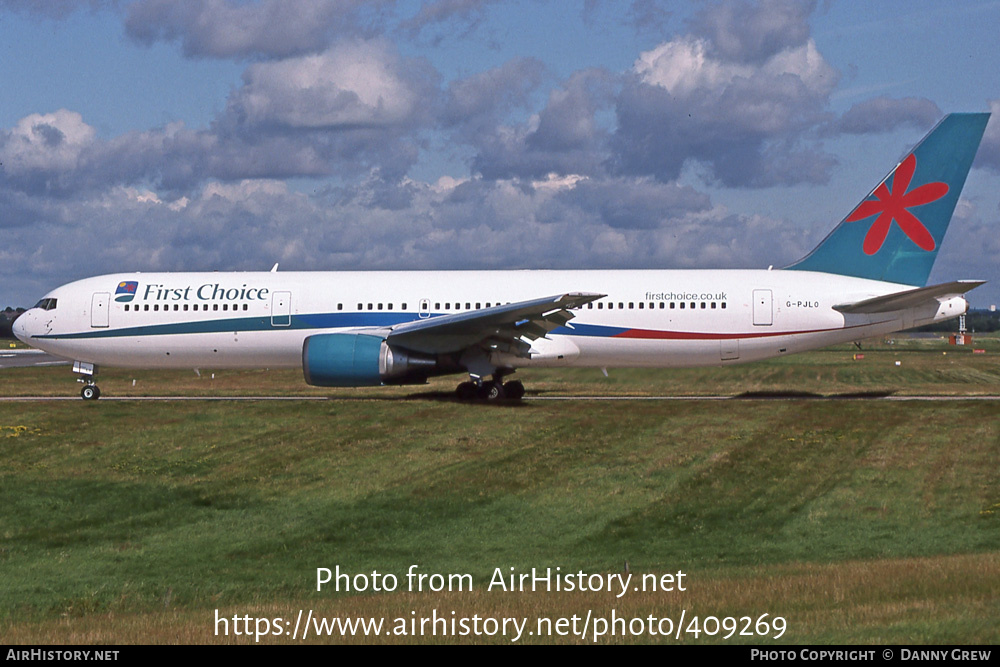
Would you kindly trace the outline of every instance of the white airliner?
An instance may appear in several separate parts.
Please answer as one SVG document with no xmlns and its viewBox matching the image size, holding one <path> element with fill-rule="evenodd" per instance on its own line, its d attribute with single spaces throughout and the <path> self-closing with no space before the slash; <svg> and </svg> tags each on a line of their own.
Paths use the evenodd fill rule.
<svg viewBox="0 0 1000 667">
<path fill-rule="evenodd" d="M 73 361 L 87 400 L 101 395 L 93 379 L 99 366 L 138 368 L 303 368 L 306 382 L 323 387 L 423 383 L 431 376 L 465 372 L 470 378 L 457 387 L 460 398 L 520 398 L 525 392 L 521 381 L 503 381 L 518 368 L 563 366 L 610 367 L 666 367 L 722 365 L 755 361 L 879 335 L 956 317 L 968 310 L 964 294 L 983 281 L 962 281 L 925 285 L 990 115 L 950 114 L 933 129 L 810 255 L 782 270 L 678 270 L 385 272 L 121 273 L 80 280 L 53 290 L 15 321 L 14 334 L 29 345 Z"/>
</svg>

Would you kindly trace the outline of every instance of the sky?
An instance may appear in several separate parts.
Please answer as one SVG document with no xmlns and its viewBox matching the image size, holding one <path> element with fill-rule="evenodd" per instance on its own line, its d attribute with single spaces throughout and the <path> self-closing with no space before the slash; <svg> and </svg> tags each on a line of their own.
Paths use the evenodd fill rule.
<svg viewBox="0 0 1000 667">
<path fill-rule="evenodd" d="M 0 0 L 0 306 L 29 306 L 59 284 L 101 273 L 171 271 L 305 270 L 576 268 L 760 268 L 785 266 L 809 252 L 944 114 L 955 111 L 994 113 L 930 280 L 991 280 L 968 296 L 974 308 L 1000 303 L 1000 37 L 1000 2 L 732 0 L 705 2 L 522 0 L 175 0 Z"/>
</svg>

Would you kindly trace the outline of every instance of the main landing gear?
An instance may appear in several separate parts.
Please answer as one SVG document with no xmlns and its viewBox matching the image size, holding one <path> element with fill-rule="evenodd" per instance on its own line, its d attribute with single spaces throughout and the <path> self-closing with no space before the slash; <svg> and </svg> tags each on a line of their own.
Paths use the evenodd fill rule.
<svg viewBox="0 0 1000 667">
<path fill-rule="evenodd" d="M 515 372 L 513 368 L 505 367 L 498 367 L 493 363 L 487 350 L 480 348 L 470 348 L 464 352 L 459 360 L 459 364 L 468 371 L 470 380 L 459 384 L 456 390 L 457 397 L 462 401 L 473 400 L 497 401 L 502 400 L 519 400 L 526 394 L 523 384 L 517 380 L 504 382 L 502 378 Z M 491 379 L 487 380 L 488 375 Z"/>
<path fill-rule="evenodd" d="M 86 384 L 81 390 L 81 397 L 85 400 L 97 400 L 100 396 L 100 391 L 99 387 L 95 384 Z"/>
<path fill-rule="evenodd" d="M 471 381 L 464 382 L 458 385 L 456 392 L 459 399 L 464 401 L 475 400 L 495 401 L 502 400 L 520 400 L 525 394 L 524 385 L 518 380 L 503 382 L 501 378 L 494 376 L 494 380 L 478 383 Z"/>
</svg>

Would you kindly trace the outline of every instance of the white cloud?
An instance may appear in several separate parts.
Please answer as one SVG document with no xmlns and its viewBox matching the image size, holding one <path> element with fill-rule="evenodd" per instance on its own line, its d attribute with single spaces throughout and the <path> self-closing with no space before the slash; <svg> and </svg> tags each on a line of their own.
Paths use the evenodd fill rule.
<svg viewBox="0 0 1000 667">
<path fill-rule="evenodd" d="M 424 113 L 427 101 L 419 67 L 403 61 L 391 46 L 382 41 L 354 41 L 338 45 L 321 54 L 251 65 L 244 76 L 245 86 L 231 99 L 231 111 L 239 115 L 249 125 L 276 124 L 294 128 L 311 128 L 362 127 L 405 124 Z"/>
<path fill-rule="evenodd" d="M 82 153 L 94 143 L 96 132 L 94 128 L 84 123 L 81 114 L 64 109 L 48 114 L 32 114 L 23 118 L 5 135 L 0 135 L 0 160 L 8 173 L 35 170 L 69 170 L 77 167 Z"/>
<path fill-rule="evenodd" d="M 721 62 L 708 55 L 708 46 L 705 40 L 689 37 L 683 37 L 677 40 L 664 43 L 649 51 L 642 52 L 634 65 L 634 69 L 644 83 L 659 86 L 675 95 L 686 96 L 697 89 L 714 88 L 730 83 L 736 76 L 750 77 L 754 69 L 748 65 Z"/>
<path fill-rule="evenodd" d="M 463 178 L 457 178 L 445 175 L 439 178 L 430 188 L 436 193 L 441 194 L 445 194 L 452 191 L 462 184 L 471 180 L 467 177 Z"/>
<path fill-rule="evenodd" d="M 250 56 L 281 57 L 323 50 L 337 35 L 357 35 L 366 31 L 366 14 L 379 8 L 374 0 L 260 0 L 251 3 L 237 0 L 137 0 L 125 6 L 125 29 L 131 38 L 148 45 L 159 41 L 180 42 L 186 55 L 198 57 L 244 58 Z"/>
<path fill-rule="evenodd" d="M 805 44 L 778 52 L 759 65 L 722 60 L 711 55 L 711 45 L 705 40 L 686 35 L 676 40 L 664 43 L 649 51 L 641 53 L 633 66 L 643 83 L 663 87 L 673 95 L 686 98 L 700 92 L 712 92 L 721 95 L 739 79 L 755 79 L 759 82 L 774 85 L 784 76 L 790 75 L 803 84 L 807 90 L 816 95 L 824 96 L 830 93 L 839 79 L 837 71 L 829 65 L 816 48 L 814 41 L 810 39 Z"/>
<path fill-rule="evenodd" d="M 823 111 L 839 78 L 838 72 L 826 62 L 811 39 L 775 52 L 759 61 L 720 58 L 709 40 L 685 35 L 641 54 L 634 64 L 634 80 L 626 84 L 617 104 L 618 127 L 613 142 L 616 166 L 626 174 L 650 174 L 663 181 L 678 178 L 686 160 L 700 161 L 712 167 L 710 174 L 726 185 L 763 187 L 801 182 L 825 182 L 834 160 L 815 149 L 802 147 L 803 136 L 826 117 Z"/>
<path fill-rule="evenodd" d="M 571 190 L 576 187 L 579 182 L 588 178 L 587 176 L 574 174 L 566 175 L 560 175 L 556 173 L 551 173 L 543 180 L 538 180 L 532 181 L 532 186 L 535 190 L 548 191 L 554 192 L 564 190 Z"/>
</svg>

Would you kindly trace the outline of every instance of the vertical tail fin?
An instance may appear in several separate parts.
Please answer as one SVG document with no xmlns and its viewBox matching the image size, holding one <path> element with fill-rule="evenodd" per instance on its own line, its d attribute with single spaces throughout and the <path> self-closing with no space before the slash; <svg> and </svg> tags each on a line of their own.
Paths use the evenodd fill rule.
<svg viewBox="0 0 1000 667">
<path fill-rule="evenodd" d="M 947 115 L 895 168 L 811 253 L 787 269 L 826 272 L 918 286 L 925 285 L 989 119 L 989 113 Z"/>
</svg>

